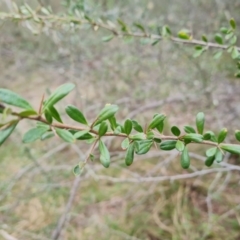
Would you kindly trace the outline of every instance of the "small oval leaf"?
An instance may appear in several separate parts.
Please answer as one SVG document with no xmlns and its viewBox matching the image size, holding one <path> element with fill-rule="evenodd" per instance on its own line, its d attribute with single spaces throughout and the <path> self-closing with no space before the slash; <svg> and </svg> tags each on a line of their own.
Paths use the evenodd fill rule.
<svg viewBox="0 0 240 240">
<path fill-rule="evenodd" d="M 101 123 L 99 128 L 98 135 L 99 133 L 99 137 L 100 137 L 104 136 L 108 129 L 108 125 L 105 121 Z"/>
<path fill-rule="evenodd" d="M 128 148 L 129 146 L 129 139 L 127 138 L 123 140 L 121 144 L 121 148 L 124 150 Z"/>
<path fill-rule="evenodd" d="M 133 163 L 134 157 L 134 143 L 131 143 L 128 148 L 125 156 L 125 163 L 128 167 L 129 166 Z"/>
<path fill-rule="evenodd" d="M 225 128 L 223 128 L 220 132 L 218 136 L 218 143 L 222 143 L 225 139 L 227 135 L 227 129 Z"/>
<path fill-rule="evenodd" d="M 143 140 L 141 141 L 136 141 L 134 142 L 135 146 L 135 153 L 139 155 L 145 154 L 149 151 L 152 146 L 153 142 L 152 140 Z"/>
<path fill-rule="evenodd" d="M 128 135 L 131 133 L 133 124 L 132 125 L 132 121 L 129 119 L 127 119 L 124 123 L 124 132 Z"/>
<path fill-rule="evenodd" d="M 73 119 L 75 121 L 81 123 L 85 125 L 88 125 L 87 121 L 85 117 L 81 111 L 76 107 L 72 105 L 68 105 L 65 110 L 69 117 Z"/>
<path fill-rule="evenodd" d="M 212 166 L 213 163 L 215 159 L 215 155 L 207 157 L 206 162 L 205 160 L 205 165 L 208 167 Z"/>
<path fill-rule="evenodd" d="M 199 134 L 203 134 L 204 129 L 205 117 L 204 113 L 203 112 L 199 112 L 196 117 L 196 126 Z"/>
<path fill-rule="evenodd" d="M 196 133 L 195 129 L 191 126 L 186 125 L 185 127 L 184 125 L 184 131 L 187 133 Z"/>
<path fill-rule="evenodd" d="M 44 112 L 46 108 L 53 106 L 59 101 L 67 95 L 74 89 L 75 85 L 71 83 L 67 83 L 58 87 L 50 96 L 44 103 L 44 107 L 43 110 Z"/>
<path fill-rule="evenodd" d="M 100 161 L 102 165 L 106 168 L 108 168 L 110 165 L 110 155 L 108 150 L 106 146 L 102 140 L 99 140 L 99 145 L 100 157 Z"/>
<path fill-rule="evenodd" d="M 106 105 L 100 112 L 95 123 L 94 122 L 94 126 L 99 124 L 103 121 L 113 117 L 116 113 L 118 110 L 118 106 L 116 105 Z"/>
<path fill-rule="evenodd" d="M 150 123 L 148 127 L 148 129 L 152 129 L 156 128 L 160 123 L 161 125 L 161 121 L 162 123 L 166 117 L 165 115 L 161 114 L 156 114 Z"/>
<path fill-rule="evenodd" d="M 187 147 L 185 147 L 181 155 L 181 165 L 183 169 L 188 169 L 190 165 L 190 159 Z"/>
<path fill-rule="evenodd" d="M 181 132 L 179 128 L 177 126 L 173 126 L 171 129 L 171 132 L 176 136 L 180 136 Z"/>
<path fill-rule="evenodd" d="M 182 152 L 184 150 L 185 146 L 183 142 L 179 140 L 176 142 L 176 149 L 180 152 Z"/>
<path fill-rule="evenodd" d="M 167 151 L 175 149 L 176 145 L 176 142 L 178 141 L 174 140 L 169 140 L 162 142 L 160 145 L 160 149 L 163 150 Z"/>
</svg>

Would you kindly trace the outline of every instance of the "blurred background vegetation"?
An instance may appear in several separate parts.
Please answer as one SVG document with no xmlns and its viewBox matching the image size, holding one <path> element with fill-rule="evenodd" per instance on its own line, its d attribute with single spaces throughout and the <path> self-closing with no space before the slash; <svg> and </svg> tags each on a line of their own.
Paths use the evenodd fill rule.
<svg viewBox="0 0 240 240">
<path fill-rule="evenodd" d="M 37 239 L 42 240 L 49 239 L 118 240 L 215 239 L 240 239 L 240 182 L 239 171 L 216 171 L 207 175 L 198 175 L 194 178 L 170 181 L 157 177 L 182 175 L 206 169 L 203 163 L 205 147 L 191 147 L 192 165 L 189 171 L 180 169 L 178 152 L 164 152 L 154 149 L 142 157 L 137 158 L 132 166 L 127 169 L 124 163 L 124 152 L 120 146 L 120 141 L 114 138 L 106 139 L 112 158 L 111 168 L 104 170 L 97 158 L 87 166 L 82 176 L 77 181 L 71 170 L 78 162 L 83 160 L 89 146 L 82 143 L 68 145 L 57 139 L 26 145 L 21 143 L 21 135 L 32 126 L 30 122 L 24 122 L 0 150 L 0 239 Z M 147 122 L 155 112 L 162 112 L 168 115 L 167 122 L 169 126 L 176 124 L 180 126 L 194 124 L 196 112 L 203 111 L 206 115 L 206 128 L 217 131 L 223 127 L 227 127 L 230 133 L 228 141 L 234 142 L 233 131 L 239 128 L 240 110 L 240 83 L 234 76 L 235 64 L 226 52 L 218 61 L 213 59 L 214 50 L 209 51 L 199 58 L 192 58 L 193 47 L 174 44 L 164 40 L 152 47 L 148 42 L 136 39 L 114 39 L 106 44 L 100 39 L 107 34 L 101 30 L 95 32 L 89 29 L 75 31 L 69 27 L 52 30 L 43 34 L 33 35 L 28 29 L 10 21 L 1 23 L 0 48 L 0 87 L 8 88 L 24 96 L 38 107 L 42 94 L 50 92 L 62 83 L 71 82 L 77 84 L 77 90 L 64 101 L 75 105 L 85 112 L 89 119 L 93 118 L 106 103 L 118 104 L 120 108 L 118 117 L 123 120 L 128 117 L 133 117 L 143 123 Z M 71 12 L 75 8 L 87 12 L 91 17 L 115 20 L 121 17 L 126 23 L 139 22 L 150 28 L 168 24 L 174 33 L 183 28 L 189 28 L 196 39 L 205 33 L 211 40 L 220 27 L 228 25 L 228 21 L 232 16 L 240 26 L 239 14 L 240 4 L 238 0 L 227 1 L 219 0 L 188 0 L 184 1 L 162 0 L 74 0 L 41 0 L 45 6 L 51 6 L 54 12 Z M 226 155 L 224 161 L 236 165 L 240 164 L 239 156 Z M 0 4 L 1 11 L 11 11 L 11 0 L 2 0 Z M 38 1 L 14 1 L 20 4 L 26 2 L 33 7 L 38 5 Z M 64 115 L 64 104 L 57 107 Z M 220 168 L 216 164 L 212 168 Z M 64 225 L 59 224 L 64 219 Z"/>
</svg>

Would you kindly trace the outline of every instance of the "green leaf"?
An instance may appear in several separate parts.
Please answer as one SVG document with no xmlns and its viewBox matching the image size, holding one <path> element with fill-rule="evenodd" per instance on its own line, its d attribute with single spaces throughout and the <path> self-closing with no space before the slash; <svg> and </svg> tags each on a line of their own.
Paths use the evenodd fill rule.
<svg viewBox="0 0 240 240">
<path fill-rule="evenodd" d="M 208 41 L 207 37 L 204 35 L 202 35 L 202 40 L 207 43 Z"/>
<path fill-rule="evenodd" d="M 228 32 L 228 28 L 224 27 L 222 27 L 221 26 L 220 31 L 222 34 L 227 34 Z"/>
<path fill-rule="evenodd" d="M 1 102 L 14 106 L 25 109 L 29 110 L 33 110 L 33 108 L 28 101 L 27 101 L 19 95 L 7 89 L 1 88 L 0 89 L 0 102 Z"/>
<path fill-rule="evenodd" d="M 163 122 L 159 122 L 161 123 L 157 126 L 156 125 L 156 129 L 158 130 L 158 132 L 162 134 L 164 129 L 164 120 Z"/>
<path fill-rule="evenodd" d="M 115 134 L 119 134 L 122 133 L 122 127 L 121 126 L 117 126 L 114 131 Z"/>
<path fill-rule="evenodd" d="M 121 30 L 124 32 L 128 32 L 127 25 L 120 19 L 117 20 L 120 26 L 121 26 Z"/>
<path fill-rule="evenodd" d="M 236 140 L 240 141 L 240 131 L 238 130 L 235 131 L 235 136 Z"/>
<path fill-rule="evenodd" d="M 192 127 L 187 125 L 185 126 L 184 127 L 184 131 L 187 133 L 196 133 L 195 129 Z"/>
<path fill-rule="evenodd" d="M 102 37 L 102 41 L 104 42 L 108 42 L 112 40 L 114 37 L 114 35 L 113 34 L 106 36 Z"/>
<path fill-rule="evenodd" d="M 152 146 L 153 142 L 152 140 L 142 140 L 140 141 L 136 141 L 134 142 L 135 146 L 135 153 L 139 155 L 145 154 L 149 151 Z"/>
<path fill-rule="evenodd" d="M 142 140 L 146 139 L 146 135 L 143 133 L 138 133 L 134 135 L 130 135 L 129 138 L 133 140 Z"/>
<path fill-rule="evenodd" d="M 240 145 L 232 144 L 222 144 L 221 143 L 220 148 L 228 152 L 235 154 L 240 154 Z"/>
<path fill-rule="evenodd" d="M 219 44 L 223 44 L 223 40 L 221 34 L 215 34 L 215 38 L 214 38 L 217 43 Z"/>
<path fill-rule="evenodd" d="M 0 146 L 5 142 L 8 137 L 9 137 L 16 127 L 18 123 L 18 120 L 13 120 L 15 121 L 12 121 L 6 125 L 2 127 L 1 126 L 0 133 Z"/>
<path fill-rule="evenodd" d="M 47 132 L 45 133 L 41 136 L 41 140 L 43 141 L 53 137 L 56 135 L 52 132 Z"/>
<path fill-rule="evenodd" d="M 188 169 L 190 165 L 190 160 L 189 153 L 187 147 L 185 147 L 181 155 L 181 165 L 183 169 Z"/>
<path fill-rule="evenodd" d="M 134 26 L 141 30 L 144 34 L 145 33 L 145 29 L 142 25 L 138 23 L 134 23 Z"/>
<path fill-rule="evenodd" d="M 162 142 L 160 145 L 160 149 L 166 151 L 172 150 L 175 149 L 177 141 L 175 140 L 169 140 Z"/>
<path fill-rule="evenodd" d="M 82 137 L 88 134 L 90 135 L 90 138 L 92 138 L 92 135 L 89 134 L 89 130 L 82 130 L 84 131 L 79 131 L 75 133 L 74 134 L 74 138 L 80 140 L 81 138 Z"/>
<path fill-rule="evenodd" d="M 162 27 L 162 29 L 161 33 L 162 37 L 167 37 L 171 36 L 171 31 L 167 25 L 166 25 Z"/>
<path fill-rule="evenodd" d="M 42 135 L 48 131 L 49 129 L 49 127 L 35 127 L 37 128 L 33 128 L 29 130 L 29 131 L 24 134 L 23 139 L 23 143 L 30 143 L 35 141 L 39 139 L 41 139 Z"/>
<path fill-rule="evenodd" d="M 110 155 L 108 150 L 106 146 L 102 140 L 99 140 L 99 145 L 100 157 L 100 161 L 102 165 L 106 168 L 108 168 L 110 165 Z"/>
<path fill-rule="evenodd" d="M 153 139 L 155 135 L 154 134 L 152 131 L 148 131 L 150 132 L 147 132 L 146 137 L 148 139 Z"/>
<path fill-rule="evenodd" d="M 191 36 L 189 34 L 189 30 L 182 29 L 184 30 L 180 30 L 178 33 L 178 37 L 182 39 L 189 40 L 190 40 Z"/>
<path fill-rule="evenodd" d="M 81 111 L 76 107 L 72 105 L 68 105 L 65 110 L 68 116 L 75 121 L 81 123 L 85 125 L 88 125 L 88 123 L 85 117 Z"/>
<path fill-rule="evenodd" d="M 62 123 L 62 120 L 58 112 L 54 106 L 49 106 L 48 109 L 48 111 L 53 118 L 59 122 Z"/>
<path fill-rule="evenodd" d="M 94 126 L 95 126 L 102 122 L 103 121 L 113 117 L 116 113 L 118 110 L 118 106 L 116 105 L 106 105 L 100 112 L 95 123 L 94 122 Z"/>
<path fill-rule="evenodd" d="M 205 165 L 208 167 L 212 166 L 213 163 L 215 159 L 215 155 L 207 157 L 206 162 L 205 160 Z"/>
<path fill-rule="evenodd" d="M 26 117 L 34 115 L 38 115 L 38 113 L 34 110 L 27 110 L 20 112 L 18 115 L 21 117 Z"/>
<path fill-rule="evenodd" d="M 222 152 L 218 149 L 217 150 L 215 157 L 216 162 L 219 163 L 223 161 L 223 156 Z"/>
<path fill-rule="evenodd" d="M 129 143 L 130 143 L 128 138 L 127 138 L 123 140 L 121 144 L 121 148 L 124 150 L 128 148 L 129 147 Z"/>
<path fill-rule="evenodd" d="M 142 127 L 137 121 L 133 120 L 132 119 L 133 128 L 138 132 L 143 132 L 143 128 Z"/>
<path fill-rule="evenodd" d="M 230 40 L 230 44 L 232 45 L 236 44 L 237 40 L 237 36 L 235 34 Z"/>
<path fill-rule="evenodd" d="M 74 89 L 75 85 L 71 83 L 67 83 L 60 86 L 56 89 L 44 103 L 44 106 L 43 111 L 44 111 L 49 107 L 53 106 L 62 99 L 66 96 Z"/>
<path fill-rule="evenodd" d="M 44 113 L 46 120 L 49 124 L 52 124 L 53 119 L 50 113 L 49 109 L 46 109 Z"/>
<path fill-rule="evenodd" d="M 194 58 L 196 58 L 202 55 L 202 53 L 206 50 L 204 49 L 198 49 L 200 50 L 195 50 L 194 54 L 193 55 Z"/>
<path fill-rule="evenodd" d="M 210 134 L 211 136 L 210 140 L 214 142 L 217 142 L 217 138 L 213 132 L 211 131 L 207 131 L 204 135 L 204 136 Z M 204 138 L 204 140 L 205 140 L 205 139 Z"/>
<path fill-rule="evenodd" d="M 108 120 L 110 124 L 111 129 L 114 131 L 116 129 L 117 125 L 116 119 L 114 116 L 108 119 Z"/>
<path fill-rule="evenodd" d="M 212 147 L 214 148 L 210 148 L 206 151 L 206 155 L 207 157 L 214 156 L 216 154 L 217 148 L 218 147 Z"/>
<path fill-rule="evenodd" d="M 161 114 L 156 114 L 150 123 L 148 127 L 148 129 L 153 129 L 157 127 L 157 126 L 163 122 L 166 117 L 165 115 Z"/>
<path fill-rule="evenodd" d="M 100 137 L 104 136 L 108 129 L 108 124 L 104 121 L 100 124 L 99 131 L 98 130 L 99 137 Z"/>
<path fill-rule="evenodd" d="M 128 148 L 125 156 L 125 163 L 128 167 L 129 166 L 133 163 L 134 157 L 134 147 L 135 147 L 134 143 L 131 143 Z"/>
<path fill-rule="evenodd" d="M 203 136 L 199 134 L 191 133 L 187 134 L 182 138 L 185 140 L 187 140 L 195 142 L 202 142 L 203 140 Z"/>
<path fill-rule="evenodd" d="M 203 136 L 203 140 L 210 140 L 211 138 L 211 134 L 209 133 L 205 133 Z"/>
<path fill-rule="evenodd" d="M 227 135 L 227 129 L 225 128 L 223 128 L 220 132 L 218 136 L 218 143 L 222 143 L 225 139 Z"/>
<path fill-rule="evenodd" d="M 236 23 L 234 19 L 232 19 L 234 18 L 230 19 L 229 24 L 230 22 L 230 26 L 233 28 L 231 29 L 236 29 Z"/>
<path fill-rule="evenodd" d="M 232 32 L 228 33 L 225 37 L 226 41 L 227 40 L 231 39 L 234 35 L 234 34 L 235 33 Z"/>
<path fill-rule="evenodd" d="M 159 138 L 153 138 L 153 141 L 157 143 L 161 143 L 163 141 Z"/>
<path fill-rule="evenodd" d="M 239 52 L 237 48 L 238 47 L 233 47 L 232 54 L 231 52 L 231 56 L 233 59 L 237 59 L 239 56 Z"/>
<path fill-rule="evenodd" d="M 177 126 L 173 126 L 171 129 L 171 133 L 172 131 L 173 135 L 178 136 L 180 136 L 181 132 L 179 128 Z"/>
<path fill-rule="evenodd" d="M 157 41 L 153 41 L 151 45 L 154 46 L 161 41 L 159 40 L 155 40 Z"/>
<path fill-rule="evenodd" d="M 75 142 L 75 139 L 71 132 L 68 131 L 68 130 L 57 128 L 55 128 L 55 130 L 57 134 L 60 138 L 66 142 L 73 143 Z"/>
<path fill-rule="evenodd" d="M 81 162 L 73 168 L 73 172 L 75 176 L 80 176 L 83 171 L 85 164 L 84 162 Z"/>
<path fill-rule="evenodd" d="M 183 142 L 179 140 L 176 142 L 176 146 L 175 146 L 178 151 L 181 152 L 184 150 L 185 146 Z"/>
<path fill-rule="evenodd" d="M 127 119 L 124 123 L 124 132 L 128 135 L 131 133 L 133 124 L 132 125 L 132 121 L 129 119 Z"/>
<path fill-rule="evenodd" d="M 196 126 L 199 134 L 203 134 L 204 129 L 205 117 L 203 112 L 199 112 L 196 117 Z"/>
<path fill-rule="evenodd" d="M 223 52 L 223 51 L 219 51 L 215 53 L 213 57 L 216 61 L 218 59 L 222 56 Z"/>
</svg>

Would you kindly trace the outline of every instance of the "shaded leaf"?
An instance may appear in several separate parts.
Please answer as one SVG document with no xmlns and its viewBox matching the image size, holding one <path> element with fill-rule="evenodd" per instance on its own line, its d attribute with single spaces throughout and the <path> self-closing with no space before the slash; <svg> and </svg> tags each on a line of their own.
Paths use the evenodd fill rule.
<svg viewBox="0 0 240 240">
<path fill-rule="evenodd" d="M 108 126 L 106 122 L 104 121 L 100 124 L 99 131 L 98 130 L 99 137 L 100 137 L 104 136 L 108 129 Z"/>
</svg>

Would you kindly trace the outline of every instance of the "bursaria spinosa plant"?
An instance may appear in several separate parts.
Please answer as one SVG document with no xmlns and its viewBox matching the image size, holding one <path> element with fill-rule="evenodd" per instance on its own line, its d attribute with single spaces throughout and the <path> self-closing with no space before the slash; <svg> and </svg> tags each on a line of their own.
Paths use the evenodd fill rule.
<svg viewBox="0 0 240 240">
<path fill-rule="evenodd" d="M 3 120 L 9 115 L 13 116 L 11 121 L 0 123 L 0 147 L 12 133 L 20 121 L 26 120 L 35 121 L 37 125 L 24 134 L 23 143 L 30 143 L 39 140 L 44 140 L 55 137 L 60 137 L 64 142 L 74 143 L 78 141 L 84 141 L 91 145 L 90 151 L 84 163 L 79 164 L 73 169 L 76 175 L 80 174 L 81 170 L 88 161 L 94 159 L 94 150 L 98 147 L 99 155 L 99 160 L 104 167 L 109 168 L 111 161 L 109 151 L 102 138 L 114 136 L 122 139 L 121 148 L 126 151 L 125 162 L 128 167 L 133 163 L 135 154 L 139 155 L 146 154 L 152 147 L 156 147 L 163 151 L 169 151 L 175 149 L 180 152 L 180 165 L 186 170 L 191 164 L 188 150 L 190 144 L 203 144 L 209 146 L 206 155 L 205 165 L 209 167 L 215 162 L 221 162 L 225 152 L 240 154 L 240 145 L 223 143 L 228 133 L 226 128 L 221 129 L 217 135 L 210 131 L 205 131 L 205 113 L 199 112 L 196 117 L 196 126 L 184 126 L 184 132 L 177 126 L 171 126 L 171 136 L 164 135 L 164 122 L 167 116 L 161 113 L 156 113 L 148 123 L 140 123 L 133 119 L 126 119 L 124 123 L 120 123 L 117 119 L 118 106 L 109 104 L 103 107 L 94 120 L 90 122 L 80 109 L 73 105 L 69 105 L 65 107 L 66 115 L 77 123 L 72 126 L 64 122 L 55 105 L 69 94 L 76 87 L 71 82 L 58 87 L 47 99 L 41 98 L 39 110 L 34 109 L 28 101 L 10 90 L 0 88 L 0 112 Z M 78 6 L 72 6 L 67 0 L 65 5 L 68 9 L 66 13 L 56 14 L 49 8 L 42 6 L 41 2 L 35 10 L 27 4 L 19 6 L 12 1 L 12 7 L 11 12 L 0 12 L 0 21 L 12 21 L 27 27 L 33 34 L 48 33 L 53 29 L 60 29 L 78 31 L 82 29 L 91 29 L 98 32 L 102 29 L 101 41 L 108 42 L 115 38 L 128 39 L 141 39 L 154 47 L 164 39 L 177 44 L 189 45 L 194 47 L 193 56 L 195 58 L 200 56 L 210 49 L 214 50 L 213 55 L 214 59 L 219 59 L 224 51 L 228 52 L 236 64 L 235 76 L 240 78 L 240 48 L 236 46 L 237 40 L 235 19 L 230 19 L 226 27 L 222 27 L 211 39 L 203 34 L 200 40 L 195 39 L 191 32 L 185 28 L 174 34 L 169 26 L 145 26 L 139 23 L 128 24 L 122 19 L 109 20 L 99 18 L 95 19 Z M 240 131 L 236 129 L 235 138 L 240 142 Z M 23 110 L 17 112 L 12 110 L 11 105 Z"/>
<path fill-rule="evenodd" d="M 157 112 L 149 123 L 143 125 L 133 119 L 126 119 L 123 124 L 118 122 L 116 116 L 119 109 L 117 105 L 106 104 L 91 123 L 89 122 L 80 109 L 72 105 L 68 105 L 65 109 L 66 115 L 77 123 L 72 125 L 63 122 L 61 117 L 55 106 L 74 89 L 75 85 L 70 82 L 59 87 L 46 99 L 42 98 L 39 109 L 35 110 L 28 101 L 17 94 L 7 89 L 0 88 L 0 97 L 1 101 L 0 108 L 0 112 L 4 120 L 7 115 L 11 115 L 13 119 L 0 125 L 0 147 L 12 133 L 20 121 L 27 120 L 36 121 L 36 126 L 25 133 L 23 137 L 23 143 L 30 143 L 39 140 L 44 140 L 55 137 L 60 137 L 63 141 L 74 144 L 77 141 L 84 141 L 91 144 L 91 149 L 84 163 L 81 163 L 74 167 L 74 172 L 76 175 L 80 174 L 82 169 L 89 159 L 94 159 L 93 151 L 98 147 L 99 155 L 99 160 L 104 167 L 109 168 L 111 161 L 109 151 L 102 138 L 113 136 L 122 138 L 121 148 L 126 151 L 125 158 L 125 163 L 128 167 L 133 163 L 135 154 L 139 155 L 146 154 L 152 147 L 156 147 L 163 151 L 169 151 L 175 149 L 180 152 L 180 163 L 183 169 L 189 168 L 191 161 L 189 156 L 188 147 L 191 144 L 203 144 L 210 147 L 206 152 L 206 158 L 205 165 L 209 167 L 215 162 L 220 163 L 223 159 L 224 153 L 229 152 L 235 154 L 240 154 L 240 145 L 223 143 L 228 133 L 226 128 L 221 129 L 217 136 L 211 131 L 204 131 L 205 121 L 204 113 L 199 112 L 196 117 L 196 126 L 184 126 L 184 133 L 181 132 L 178 126 L 171 126 L 172 135 L 169 136 L 163 135 L 165 115 Z M 236 130 L 235 135 L 236 139 L 240 142 L 240 131 Z M 23 109 L 17 112 L 12 110 L 11 105 Z"/>
</svg>

